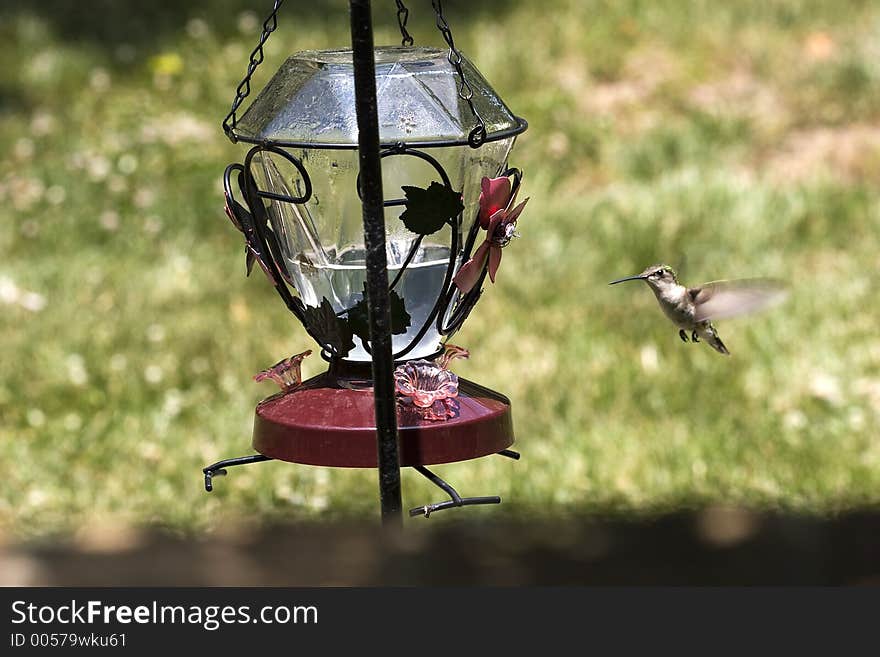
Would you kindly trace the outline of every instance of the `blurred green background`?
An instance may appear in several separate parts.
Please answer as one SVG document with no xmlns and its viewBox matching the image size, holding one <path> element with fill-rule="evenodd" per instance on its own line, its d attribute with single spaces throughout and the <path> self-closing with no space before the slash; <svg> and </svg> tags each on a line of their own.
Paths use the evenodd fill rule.
<svg viewBox="0 0 880 657">
<path fill-rule="evenodd" d="M 561 515 L 584 512 L 642 514 L 721 503 L 787 511 L 827 513 L 880 502 L 880 312 L 876 304 L 880 248 L 880 7 L 877 3 L 769 0 L 654 2 L 624 1 L 445 2 L 457 44 L 531 127 L 518 141 L 510 163 L 525 170 L 524 194 L 532 197 L 498 278 L 455 340 L 473 353 L 455 371 L 511 396 L 521 462 L 493 458 L 435 468 L 465 495 L 501 494 L 503 506 L 458 511 L 436 518 Z M 233 470 L 208 496 L 199 470 L 212 461 L 248 453 L 254 404 L 274 387 L 250 381 L 254 372 L 313 344 L 260 275 L 244 278 L 241 238 L 222 211 L 221 173 L 246 150 L 229 143 L 219 129 L 271 1 L 146 2 L 4 0 L 0 11 L 0 268 L 0 533 L 21 538 L 87 531 L 107 523 L 156 524 L 184 532 L 213 530 L 229 522 L 377 516 L 377 473 L 271 463 Z M 749 275 L 789 279 L 794 294 L 778 311 L 717 324 L 733 357 L 723 358 L 704 345 L 684 345 L 643 286 L 609 288 L 606 281 L 639 271 L 655 261 L 674 265 L 686 283 Z M 254 83 L 258 90 L 291 51 L 349 44 L 346 2 L 287 2 Z M 442 46 L 427 2 L 408 1 L 415 43 Z M 373 2 L 377 44 L 399 43 L 393 1 Z M 403 472 L 406 507 L 441 500 L 441 493 L 413 473 Z M 308 376 L 321 370 L 315 356 L 303 368 Z"/>
</svg>

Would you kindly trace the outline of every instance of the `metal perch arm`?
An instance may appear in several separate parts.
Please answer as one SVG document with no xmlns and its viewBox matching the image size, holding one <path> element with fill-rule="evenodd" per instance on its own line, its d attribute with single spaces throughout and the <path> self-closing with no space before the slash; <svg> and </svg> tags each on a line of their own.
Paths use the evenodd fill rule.
<svg viewBox="0 0 880 657">
<path fill-rule="evenodd" d="M 214 476 L 224 476 L 228 473 L 225 468 L 233 466 L 245 465 L 255 463 L 272 460 L 272 458 L 259 454 L 222 460 L 208 466 L 203 469 L 204 477 L 204 484 L 207 492 L 213 491 L 213 482 L 212 480 Z"/>
<path fill-rule="evenodd" d="M 416 465 L 411 467 L 418 472 L 449 495 L 451 499 L 447 501 L 427 505 L 410 509 L 409 514 L 411 518 L 422 514 L 427 518 L 434 512 L 450 508 L 474 505 L 501 504 L 501 498 L 498 496 L 474 497 L 462 498 L 453 487 L 441 478 L 423 466 Z"/>
</svg>

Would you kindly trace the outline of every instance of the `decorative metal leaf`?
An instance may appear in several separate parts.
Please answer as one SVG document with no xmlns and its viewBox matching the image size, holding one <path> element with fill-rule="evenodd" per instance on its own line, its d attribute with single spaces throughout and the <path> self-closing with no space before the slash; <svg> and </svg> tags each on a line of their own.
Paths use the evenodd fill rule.
<svg viewBox="0 0 880 657">
<path fill-rule="evenodd" d="M 460 192 L 434 181 L 425 189 L 413 186 L 403 186 L 402 188 L 406 196 L 406 210 L 399 216 L 406 228 L 414 233 L 425 235 L 433 234 L 441 229 L 445 223 L 459 214 L 464 208 Z"/>
<path fill-rule="evenodd" d="M 348 325 L 353 334 L 359 336 L 365 344 L 370 338 L 367 298 L 367 290 L 365 282 L 361 300 L 348 311 Z M 404 300 L 393 290 L 388 293 L 391 319 L 391 333 L 395 335 L 406 333 L 411 323 L 411 317 L 406 310 Z"/>
<path fill-rule="evenodd" d="M 304 322 L 308 331 L 313 335 L 322 347 L 340 356 L 346 356 L 354 347 L 353 334 L 349 321 L 337 316 L 329 300 L 325 296 L 318 307 L 305 306 L 304 311 Z"/>
</svg>

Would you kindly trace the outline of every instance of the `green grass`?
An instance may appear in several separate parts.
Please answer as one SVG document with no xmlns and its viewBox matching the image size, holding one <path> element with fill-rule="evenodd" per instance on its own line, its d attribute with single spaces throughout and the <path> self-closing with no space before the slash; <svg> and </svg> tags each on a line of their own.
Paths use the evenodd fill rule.
<svg viewBox="0 0 880 657">
<path fill-rule="evenodd" d="M 525 170 L 524 193 L 532 198 L 499 276 L 455 341 L 474 354 L 455 371 L 511 396 L 522 462 L 488 459 L 436 468 L 466 494 L 502 494 L 503 507 L 467 510 L 469 515 L 651 512 L 714 503 L 823 513 L 880 502 L 880 313 L 876 300 L 880 217 L 880 7 L 871 2 L 580 2 L 559 0 L 547 3 L 447 3 L 457 43 L 531 127 L 520 139 L 510 161 Z M 45 535 L 103 522 L 154 523 L 186 531 L 210 530 L 234 519 L 268 520 L 376 514 L 376 472 L 271 464 L 236 470 L 209 497 L 201 488 L 200 468 L 213 460 L 248 453 L 254 404 L 272 388 L 250 382 L 254 371 L 313 345 L 261 277 L 244 278 L 240 238 L 223 215 L 219 181 L 225 164 L 243 158 L 244 149 L 228 143 L 219 127 L 257 36 L 259 20 L 246 3 L 229 0 L 205 6 L 157 2 L 141 17 L 95 0 L 78 11 L 13 2 L 0 12 L 0 335 L 0 531 L 17 536 Z M 645 288 L 604 284 L 659 260 L 674 265 L 687 282 L 756 275 L 790 279 L 794 294 L 778 312 L 718 324 L 733 357 L 724 359 L 704 345 L 683 345 Z M 290 51 L 347 45 L 346 3 L 329 1 L 320 10 L 285 7 L 255 84 L 259 88 Z M 442 44 L 426 11 L 412 6 L 411 23 L 417 43 Z M 434 488 L 405 472 L 405 505 L 437 499 Z M 394 16 L 376 5 L 377 43 L 396 43 Z M 304 373 L 317 374 L 322 364 L 313 357 Z"/>
</svg>

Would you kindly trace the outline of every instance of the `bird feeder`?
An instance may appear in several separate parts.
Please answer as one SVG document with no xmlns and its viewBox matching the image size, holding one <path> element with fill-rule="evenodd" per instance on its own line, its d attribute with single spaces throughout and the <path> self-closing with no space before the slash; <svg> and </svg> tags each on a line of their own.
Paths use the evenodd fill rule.
<svg viewBox="0 0 880 657">
<path fill-rule="evenodd" d="M 412 516 L 455 506 L 501 502 L 499 497 L 465 498 L 424 466 L 499 454 L 516 458 L 510 403 L 505 396 L 453 374 L 452 365 L 469 352 L 448 342 L 470 315 L 486 283 L 494 280 L 503 248 L 510 240 L 523 204 L 515 205 L 522 173 L 508 166 L 508 155 L 527 122 L 513 114 L 476 68 L 456 48 L 439 0 L 433 3 L 436 19 L 449 49 L 414 47 L 406 29 L 406 13 L 398 12 L 403 46 L 373 48 L 369 2 L 351 2 L 353 49 L 297 52 L 289 57 L 239 118 L 239 108 L 250 89 L 250 77 L 263 58 L 262 46 L 276 26 L 277 0 L 223 127 L 229 139 L 248 148 L 241 163 L 230 164 L 224 175 L 226 213 L 245 238 L 247 273 L 256 262 L 285 304 L 315 342 L 315 348 L 281 360 L 254 377 L 277 381 L 280 391 L 257 404 L 252 445 L 258 454 L 218 462 L 204 469 L 206 489 L 229 466 L 276 459 L 300 464 L 379 469 L 383 502 L 396 494 L 383 488 L 400 467 L 412 467 L 450 494 L 449 501 L 414 508 Z M 299 364 L 314 351 L 329 364 L 325 372 L 302 382 Z"/>
</svg>

